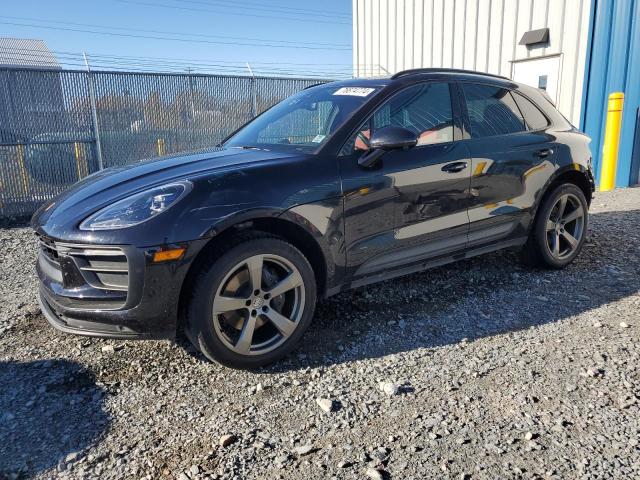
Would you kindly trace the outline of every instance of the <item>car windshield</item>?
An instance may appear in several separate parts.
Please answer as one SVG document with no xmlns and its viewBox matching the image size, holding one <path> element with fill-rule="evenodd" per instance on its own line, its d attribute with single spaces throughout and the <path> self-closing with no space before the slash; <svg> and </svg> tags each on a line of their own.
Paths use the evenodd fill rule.
<svg viewBox="0 0 640 480">
<path fill-rule="evenodd" d="M 328 140 L 335 131 L 363 104 L 374 94 L 378 87 L 350 86 L 346 87 L 333 84 L 326 84 L 304 90 L 286 99 L 265 112 L 240 130 L 223 144 L 228 147 L 288 149 L 312 153 Z"/>
</svg>

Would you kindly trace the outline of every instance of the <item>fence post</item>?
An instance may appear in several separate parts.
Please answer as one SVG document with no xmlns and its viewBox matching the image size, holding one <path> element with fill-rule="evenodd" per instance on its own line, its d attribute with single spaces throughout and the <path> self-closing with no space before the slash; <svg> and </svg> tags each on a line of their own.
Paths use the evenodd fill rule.
<svg viewBox="0 0 640 480">
<path fill-rule="evenodd" d="M 248 61 L 246 64 L 251 76 L 251 84 L 252 106 L 251 115 L 254 119 L 257 115 L 257 89 L 256 78 Z"/>
<path fill-rule="evenodd" d="M 192 70 L 191 67 L 188 67 L 187 70 L 189 89 L 189 97 L 191 112 L 191 118 L 193 123 L 195 120 L 195 111 L 194 96 L 193 94 L 194 90 L 193 83 L 193 79 L 191 74 Z"/>
<path fill-rule="evenodd" d="M 104 169 L 99 128 L 98 123 L 96 99 L 94 83 L 87 56 L 85 52 L 83 52 L 84 61 L 87 69 L 89 93 L 91 108 L 93 129 L 95 138 L 96 152 L 98 164 L 98 169 L 100 170 Z"/>
<path fill-rule="evenodd" d="M 191 73 L 192 71 L 191 67 L 187 68 L 188 73 L 189 95 L 190 104 L 191 110 L 191 119 L 189 131 L 189 135 L 190 147 L 194 149 L 194 131 L 196 127 L 196 117 L 195 110 L 194 93 L 193 78 Z"/>
</svg>

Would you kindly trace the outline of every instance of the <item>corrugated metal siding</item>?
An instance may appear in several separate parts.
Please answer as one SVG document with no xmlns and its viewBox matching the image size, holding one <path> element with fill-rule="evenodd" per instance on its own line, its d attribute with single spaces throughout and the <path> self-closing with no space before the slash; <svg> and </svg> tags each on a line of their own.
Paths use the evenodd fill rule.
<svg viewBox="0 0 640 480">
<path fill-rule="evenodd" d="M 354 36 L 354 76 L 379 76 L 409 68 L 430 67 L 462 68 L 512 76 L 512 61 L 551 55 L 561 55 L 561 70 L 558 108 L 577 125 L 580 121 L 583 75 L 585 63 L 591 0 L 353 0 Z M 518 44 L 524 32 L 545 27 L 550 28 L 550 43 L 547 47 L 530 49 Z"/>
<path fill-rule="evenodd" d="M 610 94 L 617 91 L 624 92 L 625 96 L 616 179 L 616 186 L 622 187 L 638 183 L 640 172 L 640 150 L 636 145 L 640 144 L 640 0 L 599 0 L 595 3 L 592 40 L 585 96 L 584 130 L 592 139 L 592 150 L 594 154 L 596 177 L 601 173 L 601 157 L 605 127 L 607 99 Z"/>
<path fill-rule="evenodd" d="M 44 41 L 36 39 L 22 39 L 7 37 L 0 37 L 0 67 L 11 67 L 60 68 L 60 66 L 54 54 L 49 50 Z"/>
</svg>

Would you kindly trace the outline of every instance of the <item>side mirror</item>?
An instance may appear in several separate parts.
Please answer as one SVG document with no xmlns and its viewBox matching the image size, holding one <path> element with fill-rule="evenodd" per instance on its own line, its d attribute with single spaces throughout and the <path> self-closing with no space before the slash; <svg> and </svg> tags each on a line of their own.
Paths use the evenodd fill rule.
<svg viewBox="0 0 640 480">
<path fill-rule="evenodd" d="M 370 150 L 357 161 L 359 165 L 365 167 L 370 167 L 386 152 L 391 150 L 406 149 L 414 147 L 418 140 L 416 134 L 404 128 L 393 126 L 386 126 L 374 132 L 369 142 Z"/>
</svg>

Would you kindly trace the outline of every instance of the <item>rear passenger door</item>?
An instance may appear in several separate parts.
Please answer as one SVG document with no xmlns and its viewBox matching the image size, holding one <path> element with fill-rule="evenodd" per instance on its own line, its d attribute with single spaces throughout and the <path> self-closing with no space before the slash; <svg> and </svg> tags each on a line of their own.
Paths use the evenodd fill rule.
<svg viewBox="0 0 640 480">
<path fill-rule="evenodd" d="M 469 137 L 466 141 L 471 159 L 470 205 L 469 212 L 470 223 L 468 249 L 480 248 L 486 244 L 517 244 L 525 238 L 532 217 L 537 183 L 549 177 L 542 171 L 553 167 L 552 159 L 554 154 L 553 139 L 545 130 L 549 122 L 539 109 L 523 96 L 499 85 L 468 83 L 461 83 L 465 108 L 465 126 Z M 523 109 L 527 114 L 529 124 L 524 120 Z"/>
</svg>

